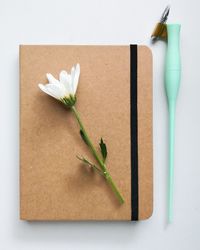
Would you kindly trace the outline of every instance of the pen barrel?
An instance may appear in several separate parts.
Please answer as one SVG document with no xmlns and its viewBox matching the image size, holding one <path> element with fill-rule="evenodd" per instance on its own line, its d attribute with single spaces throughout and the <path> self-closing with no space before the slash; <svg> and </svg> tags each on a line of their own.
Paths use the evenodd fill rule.
<svg viewBox="0 0 200 250">
<path fill-rule="evenodd" d="M 180 82 L 181 69 L 180 50 L 180 44 L 179 46 L 180 40 L 180 24 L 171 24 L 167 25 L 167 34 L 168 40 L 166 57 L 165 68 L 165 85 L 168 101 L 176 101 L 176 98 L 178 93 Z"/>
<path fill-rule="evenodd" d="M 175 116 L 176 100 L 179 88 L 180 82 L 181 73 L 180 52 L 180 45 L 179 47 L 180 39 L 180 24 L 168 24 L 167 27 L 167 33 L 168 41 L 166 57 L 165 70 L 165 85 L 166 93 L 168 101 L 169 113 L 169 171 L 168 194 L 168 221 L 172 223 L 173 213 L 173 196 L 174 176 L 174 138 L 175 120 Z"/>
<path fill-rule="evenodd" d="M 169 168 L 168 187 L 168 222 L 171 223 L 173 218 L 173 199 L 174 181 L 174 147 L 175 135 L 174 137 L 175 131 L 175 103 L 171 102 L 169 106 Z"/>
</svg>

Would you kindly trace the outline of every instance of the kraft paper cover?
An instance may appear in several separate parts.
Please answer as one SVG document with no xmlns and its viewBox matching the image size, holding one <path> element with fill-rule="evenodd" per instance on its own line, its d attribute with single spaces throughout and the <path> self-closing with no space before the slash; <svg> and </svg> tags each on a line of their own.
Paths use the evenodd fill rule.
<svg viewBox="0 0 200 250">
<path fill-rule="evenodd" d="M 20 98 L 21 102 L 20 121 L 20 218 L 24 220 L 131 220 L 131 169 L 130 114 L 130 46 L 45 46 L 21 45 L 20 50 Z M 64 69 L 69 71 L 75 63 L 80 63 L 81 71 L 77 95 L 77 108 L 80 112 L 82 119 L 91 138 L 97 147 L 101 136 L 105 141 L 108 149 L 107 168 L 125 199 L 125 204 L 120 206 L 109 186 L 102 177 L 82 164 L 77 160 L 76 155 L 83 155 L 93 162 L 93 158 L 84 142 L 80 138 L 78 125 L 71 112 L 62 106 L 59 102 L 43 93 L 38 87 L 38 83 L 47 83 L 46 73 L 52 73 L 57 79 L 60 71 Z M 152 120 L 152 57 L 149 49 L 144 46 L 138 46 L 138 161 L 139 219 L 148 218 L 152 212 Z"/>
</svg>

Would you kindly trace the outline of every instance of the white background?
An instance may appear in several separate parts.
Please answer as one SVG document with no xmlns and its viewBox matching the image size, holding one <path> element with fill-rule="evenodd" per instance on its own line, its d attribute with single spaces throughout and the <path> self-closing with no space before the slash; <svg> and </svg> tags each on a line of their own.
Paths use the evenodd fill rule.
<svg viewBox="0 0 200 250">
<path fill-rule="evenodd" d="M 176 141 L 175 178 L 175 192 L 174 221 L 172 225 L 166 226 L 166 188 L 167 166 L 167 109 L 163 83 L 164 58 L 166 46 L 164 42 L 159 42 L 153 46 L 149 43 L 150 33 L 168 2 L 161 0 L 154 0 L 150 1 L 138 0 L 31 0 L 0 0 L 0 119 L 0 250 L 60 250 L 93 249 L 125 249 L 144 250 L 148 249 L 177 250 L 200 250 L 200 161 L 199 157 L 200 125 L 200 72 L 199 57 L 200 36 L 199 19 L 200 5 L 198 0 L 192 0 L 188 1 L 178 0 L 171 1 L 171 11 L 168 22 L 178 22 L 182 23 L 181 38 L 182 64 L 182 78 L 177 107 Z M 18 58 L 19 60 L 18 48 L 19 44 L 129 44 L 131 43 L 146 44 L 152 46 L 154 61 L 154 211 L 152 218 L 146 221 L 135 223 L 92 223 L 42 222 L 32 223 L 19 220 L 19 122 Z"/>
</svg>

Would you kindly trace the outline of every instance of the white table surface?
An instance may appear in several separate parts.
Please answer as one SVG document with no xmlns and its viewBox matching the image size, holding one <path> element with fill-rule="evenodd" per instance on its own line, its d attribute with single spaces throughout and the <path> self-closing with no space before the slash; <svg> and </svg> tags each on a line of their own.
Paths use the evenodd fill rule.
<svg viewBox="0 0 200 250">
<path fill-rule="evenodd" d="M 199 61 L 200 55 L 199 48 L 200 42 L 199 13 L 200 5 L 198 0 L 183 1 L 179 0 L 171 0 L 171 11 L 168 22 L 178 22 L 182 23 L 181 38 L 182 62 L 182 79 L 177 108 L 176 138 L 174 223 L 166 227 L 166 191 L 167 157 L 167 109 L 163 81 L 165 46 L 164 42 L 158 42 L 153 48 L 148 41 L 152 30 L 167 3 L 163 0 L 146 1 L 142 0 L 44 0 L 0 0 L 0 132 L 0 250 L 67 250 L 84 249 L 88 250 L 105 249 L 125 249 L 144 250 L 148 249 L 177 250 L 200 250 L 200 154 L 199 150 L 200 134 L 200 68 Z M 89 223 L 45 222 L 30 223 L 19 220 L 19 127 L 18 50 L 19 44 L 129 44 L 131 43 L 147 44 L 152 47 L 154 62 L 154 182 L 154 212 L 151 219 L 136 223 Z"/>
</svg>

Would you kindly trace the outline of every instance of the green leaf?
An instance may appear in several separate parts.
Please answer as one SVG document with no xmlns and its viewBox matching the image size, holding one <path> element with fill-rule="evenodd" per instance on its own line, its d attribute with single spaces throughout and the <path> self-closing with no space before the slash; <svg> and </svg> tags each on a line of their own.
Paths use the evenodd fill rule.
<svg viewBox="0 0 200 250">
<path fill-rule="evenodd" d="M 88 144 L 88 143 L 84 133 L 81 129 L 80 132 L 81 137 L 85 143 L 87 146 Z"/>
<path fill-rule="evenodd" d="M 78 159 L 84 163 L 86 165 L 92 168 L 100 174 L 103 175 L 102 171 L 97 167 L 86 159 L 87 158 L 76 156 L 77 158 Z"/>
<path fill-rule="evenodd" d="M 102 137 L 99 144 L 101 151 L 101 152 L 103 159 L 103 161 L 104 163 L 107 157 L 107 149 L 106 145 L 103 140 Z"/>
</svg>

